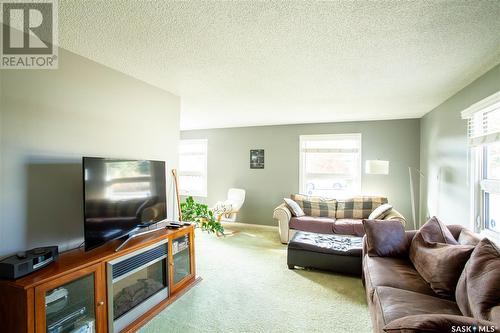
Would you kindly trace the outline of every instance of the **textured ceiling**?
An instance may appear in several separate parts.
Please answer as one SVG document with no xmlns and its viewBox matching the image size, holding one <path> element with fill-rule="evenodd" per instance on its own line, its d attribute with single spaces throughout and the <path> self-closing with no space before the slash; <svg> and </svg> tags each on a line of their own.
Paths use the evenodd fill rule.
<svg viewBox="0 0 500 333">
<path fill-rule="evenodd" d="M 59 32 L 60 46 L 179 95 L 182 99 L 181 129 L 224 127 L 272 124 L 384 119 L 419 117 L 435 107 L 500 61 L 500 1 L 496 1 L 326 2 L 226 2 L 59 1 Z"/>
</svg>

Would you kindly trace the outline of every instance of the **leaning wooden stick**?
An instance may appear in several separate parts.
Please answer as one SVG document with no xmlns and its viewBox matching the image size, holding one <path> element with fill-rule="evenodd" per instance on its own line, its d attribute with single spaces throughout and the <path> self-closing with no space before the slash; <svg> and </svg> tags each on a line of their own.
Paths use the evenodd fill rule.
<svg viewBox="0 0 500 333">
<path fill-rule="evenodd" d="M 177 173 L 176 169 L 172 169 L 172 174 L 174 181 L 176 194 L 178 210 L 179 221 L 182 221 L 182 214 L 180 202 L 179 188 L 178 185 Z"/>
</svg>

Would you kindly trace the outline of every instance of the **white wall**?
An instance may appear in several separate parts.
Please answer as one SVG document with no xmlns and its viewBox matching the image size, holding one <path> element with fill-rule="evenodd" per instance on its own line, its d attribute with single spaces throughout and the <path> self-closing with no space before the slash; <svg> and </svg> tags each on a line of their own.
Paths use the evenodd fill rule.
<svg viewBox="0 0 500 333">
<path fill-rule="evenodd" d="M 166 160 L 168 170 L 177 166 L 177 148 L 179 137 L 179 122 L 180 100 L 177 96 L 60 48 L 59 70 L 15 70 L 3 71 L 1 76 L 2 90 L 0 134 L 1 151 L 0 166 L 1 195 L 0 200 L 0 256 L 20 250 L 48 244 L 57 244 L 63 250 L 77 246 L 83 241 L 83 213 L 81 156 L 121 157 Z M 168 195 L 169 217 L 173 217 L 171 178 L 167 183 Z"/>
<path fill-rule="evenodd" d="M 473 222 L 470 217 L 470 187 L 468 177 L 469 163 L 467 137 L 467 122 L 461 118 L 461 111 L 484 98 L 500 90 L 500 65 L 497 65 L 482 76 L 427 114 L 421 119 L 420 168 L 424 175 L 421 181 L 421 218 L 435 215 L 448 224 L 461 224 L 473 230 Z"/>
<path fill-rule="evenodd" d="M 2 126 L 3 115 L 5 107 L 3 101 L 3 72 L 4 71 L 0 70 L 0 253 L 2 253 L 1 249 L 4 242 L 3 222 L 1 224 L 2 219 L 3 203 L 3 178 L 2 174 L 3 166 L 3 155 L 2 153 L 3 149 L 2 140 L 3 124 Z"/>
</svg>

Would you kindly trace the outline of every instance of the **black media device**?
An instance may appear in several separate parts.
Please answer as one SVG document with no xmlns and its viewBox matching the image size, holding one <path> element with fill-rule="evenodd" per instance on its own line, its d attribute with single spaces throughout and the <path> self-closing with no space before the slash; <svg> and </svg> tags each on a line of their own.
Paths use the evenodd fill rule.
<svg viewBox="0 0 500 333">
<path fill-rule="evenodd" d="M 164 161 L 104 158 L 94 157 L 83 157 L 84 211 L 84 230 L 85 250 L 87 251 L 102 245 L 106 242 L 138 233 L 146 227 L 166 219 L 166 170 Z"/>
<path fill-rule="evenodd" d="M 182 222 L 173 221 L 169 221 L 167 225 L 166 226 L 167 229 L 178 229 L 184 226 L 186 226 L 186 224 Z"/>
<path fill-rule="evenodd" d="M 58 246 L 50 246 L 46 247 L 42 247 L 23 252 L 20 252 L 15 255 L 5 258 L 0 261 L 0 278 L 5 279 L 16 279 L 40 269 L 57 260 L 58 256 Z"/>
</svg>

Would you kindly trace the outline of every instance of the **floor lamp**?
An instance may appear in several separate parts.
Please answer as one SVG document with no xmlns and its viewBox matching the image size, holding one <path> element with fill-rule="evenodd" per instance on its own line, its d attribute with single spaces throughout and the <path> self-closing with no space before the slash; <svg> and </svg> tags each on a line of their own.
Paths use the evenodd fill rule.
<svg viewBox="0 0 500 333">
<path fill-rule="evenodd" d="M 410 191 L 411 204 L 412 208 L 412 212 L 413 224 L 414 230 L 417 230 L 416 221 L 416 215 L 415 198 L 414 187 L 413 174 L 412 169 L 416 171 L 419 175 L 419 180 L 424 177 L 424 175 L 419 169 L 415 168 L 413 168 L 409 166 L 408 169 L 409 173 Z"/>
<path fill-rule="evenodd" d="M 365 174 L 382 175 L 389 175 L 389 161 L 377 160 L 367 160 L 365 166 Z M 417 228 L 415 200 L 414 183 L 413 177 L 414 171 L 418 173 L 420 177 L 424 177 L 424 175 L 419 169 L 410 167 L 408 167 L 409 172 L 410 192 L 411 203 L 413 223 L 414 230 L 418 229 Z"/>
</svg>

